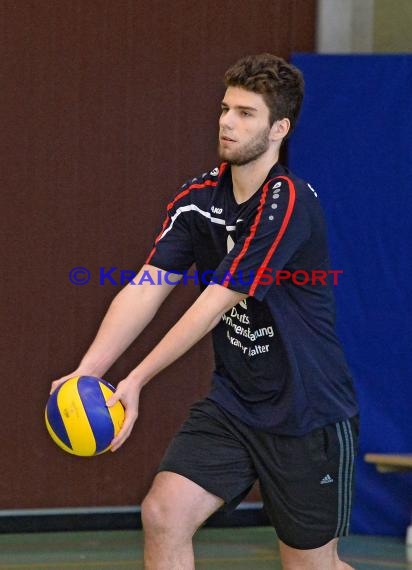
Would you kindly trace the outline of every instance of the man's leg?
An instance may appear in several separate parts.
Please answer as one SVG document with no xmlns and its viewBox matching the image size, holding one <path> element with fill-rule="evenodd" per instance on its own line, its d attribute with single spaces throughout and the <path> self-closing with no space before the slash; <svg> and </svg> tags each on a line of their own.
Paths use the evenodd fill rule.
<svg viewBox="0 0 412 570">
<path fill-rule="evenodd" d="M 152 486 L 142 505 L 142 521 L 145 534 L 144 553 L 145 570 L 193 570 L 195 566 L 193 553 L 192 538 L 197 529 L 203 524 L 208 517 L 222 506 L 224 501 L 220 498 L 208 492 L 198 485 L 185 477 L 171 472 L 163 471 L 156 476 Z"/>
<path fill-rule="evenodd" d="M 337 549 L 338 539 L 334 539 L 325 545 L 318 548 L 307 550 L 303 550 L 292 548 L 279 541 L 282 566 L 282 570 L 354 570 L 352 567 L 339 559 Z"/>
</svg>

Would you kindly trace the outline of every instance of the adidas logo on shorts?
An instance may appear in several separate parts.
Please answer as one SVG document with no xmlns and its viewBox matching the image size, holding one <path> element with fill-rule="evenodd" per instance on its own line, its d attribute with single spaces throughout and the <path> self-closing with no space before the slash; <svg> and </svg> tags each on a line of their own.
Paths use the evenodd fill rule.
<svg viewBox="0 0 412 570">
<path fill-rule="evenodd" d="M 334 480 L 328 473 L 320 482 L 321 485 L 333 483 L 334 481 Z"/>
</svg>

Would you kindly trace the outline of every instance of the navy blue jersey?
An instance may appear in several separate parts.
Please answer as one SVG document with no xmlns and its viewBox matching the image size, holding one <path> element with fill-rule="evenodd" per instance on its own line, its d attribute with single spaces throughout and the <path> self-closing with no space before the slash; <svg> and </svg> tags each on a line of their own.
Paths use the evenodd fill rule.
<svg viewBox="0 0 412 570">
<path fill-rule="evenodd" d="M 301 435 L 315 428 L 351 417 L 358 412 L 351 375 L 334 329 L 335 314 L 333 292 L 328 278 L 329 266 L 325 221 L 316 193 L 307 183 L 297 178 L 278 163 L 271 169 L 262 187 L 245 202 L 238 204 L 234 199 L 230 167 L 224 163 L 219 167 L 184 184 L 167 206 L 167 215 L 147 262 L 161 269 L 184 274 L 184 279 L 194 263 L 199 284 L 203 289 L 210 282 L 247 294 L 247 298 L 227 312 L 212 332 L 215 356 L 215 366 L 209 398 L 251 426 L 276 433 L 290 435 Z"/>
</svg>

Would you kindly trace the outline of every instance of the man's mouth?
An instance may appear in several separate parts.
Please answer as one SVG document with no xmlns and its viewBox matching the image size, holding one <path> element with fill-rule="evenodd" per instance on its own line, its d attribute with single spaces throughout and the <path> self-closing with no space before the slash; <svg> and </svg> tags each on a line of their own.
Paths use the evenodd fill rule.
<svg viewBox="0 0 412 570">
<path fill-rule="evenodd" d="M 230 142 L 236 142 L 235 140 L 230 138 L 230 137 L 223 135 L 220 137 L 221 141 Z"/>
</svg>

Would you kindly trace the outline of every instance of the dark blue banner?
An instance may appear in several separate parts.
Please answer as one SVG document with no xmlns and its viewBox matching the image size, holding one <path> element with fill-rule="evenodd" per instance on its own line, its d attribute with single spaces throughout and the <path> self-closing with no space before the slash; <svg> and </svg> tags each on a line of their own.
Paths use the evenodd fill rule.
<svg viewBox="0 0 412 570">
<path fill-rule="evenodd" d="M 412 55 L 369 56 L 341 56 L 295 55 L 292 62 L 303 71 L 306 83 L 306 96 L 300 121 L 289 145 L 289 163 L 291 170 L 314 186 L 325 209 L 328 222 L 332 267 L 344 271 L 336 288 L 338 333 L 344 345 L 354 376 L 361 407 L 361 447 L 357 465 L 357 482 L 352 531 L 371 534 L 403 535 L 411 519 L 412 503 L 412 474 L 380 474 L 362 459 L 366 452 L 412 452 L 412 167 Z"/>
</svg>

